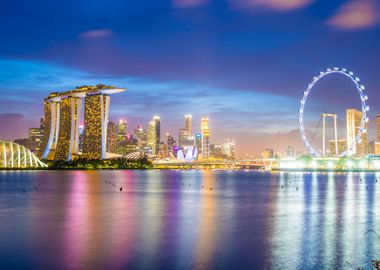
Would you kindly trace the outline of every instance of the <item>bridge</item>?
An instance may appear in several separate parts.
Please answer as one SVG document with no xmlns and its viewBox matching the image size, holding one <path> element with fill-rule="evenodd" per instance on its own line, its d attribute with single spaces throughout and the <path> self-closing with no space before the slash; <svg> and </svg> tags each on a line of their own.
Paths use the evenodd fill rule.
<svg viewBox="0 0 380 270">
<path fill-rule="evenodd" d="M 165 169 L 233 169 L 237 170 L 246 169 L 250 169 L 271 170 L 272 166 L 278 163 L 276 159 L 251 159 L 247 160 L 208 160 L 202 161 L 182 162 L 175 160 L 157 160 L 153 161 L 154 168 Z"/>
</svg>

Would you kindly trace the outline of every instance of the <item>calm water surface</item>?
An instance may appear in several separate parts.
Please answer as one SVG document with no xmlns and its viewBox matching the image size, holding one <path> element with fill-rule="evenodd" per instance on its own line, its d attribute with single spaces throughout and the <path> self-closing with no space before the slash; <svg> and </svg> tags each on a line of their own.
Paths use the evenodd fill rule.
<svg viewBox="0 0 380 270">
<path fill-rule="evenodd" d="M 355 269 L 360 266 L 370 270 L 370 260 L 380 258 L 380 174 L 361 174 L 265 173 L 249 171 L 149 171 L 0 171 L 0 269 L 215 269 Z M 123 185 L 123 192 L 118 190 Z"/>
</svg>

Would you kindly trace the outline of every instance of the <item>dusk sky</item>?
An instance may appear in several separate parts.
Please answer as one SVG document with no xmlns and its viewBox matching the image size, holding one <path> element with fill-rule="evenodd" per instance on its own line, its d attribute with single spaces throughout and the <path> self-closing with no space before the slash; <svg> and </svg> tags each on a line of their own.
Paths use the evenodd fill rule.
<svg viewBox="0 0 380 270">
<path fill-rule="evenodd" d="M 373 139 L 374 117 L 380 110 L 380 0 L 331 0 L 327 1 L 299 0 L 204 0 L 74 1 L 5 1 L 0 3 L 0 91 L 2 100 L 0 108 L 0 139 L 8 140 L 27 136 L 28 128 L 38 125 L 43 113 L 43 98 L 53 91 L 65 91 L 77 86 L 102 83 L 128 88 L 126 92 L 111 96 L 110 120 L 127 119 L 129 133 L 140 123 L 145 127 L 153 115 L 161 115 L 163 137 L 167 130 L 177 138 L 178 129 L 183 126 L 183 115 L 193 114 L 194 130 L 199 130 L 201 116 L 210 116 L 211 143 L 221 143 L 228 138 L 236 138 L 238 156 L 257 153 L 268 146 L 282 152 L 288 144 L 304 151 L 298 131 L 298 115 L 299 103 L 306 86 L 317 73 L 329 67 L 347 67 L 360 77 L 369 97 L 371 129 Z M 343 126 L 345 107 L 359 105 L 359 96 L 346 78 L 333 75 L 320 83 L 308 104 L 311 134 L 321 111 L 337 112 Z"/>
</svg>

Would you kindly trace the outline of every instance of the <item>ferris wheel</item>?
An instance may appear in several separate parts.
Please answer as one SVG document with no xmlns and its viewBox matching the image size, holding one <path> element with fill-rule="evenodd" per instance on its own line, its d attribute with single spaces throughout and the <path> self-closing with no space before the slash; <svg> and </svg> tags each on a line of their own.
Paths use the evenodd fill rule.
<svg viewBox="0 0 380 270">
<path fill-rule="evenodd" d="M 304 91 L 302 100 L 301 101 L 301 105 L 299 111 L 299 127 L 302 139 L 306 148 L 312 156 L 319 157 L 322 155 L 313 148 L 307 138 L 304 127 L 304 115 L 305 105 L 309 94 L 312 89 L 319 80 L 328 75 L 336 73 L 341 74 L 345 76 L 351 80 L 354 84 L 359 94 L 361 103 L 361 109 L 362 115 L 360 127 L 358 133 L 355 138 L 351 145 L 347 145 L 348 149 L 342 153 L 337 156 L 342 157 L 346 156 L 352 152 L 356 144 L 361 142 L 361 137 L 363 133 L 367 132 L 366 128 L 366 124 L 369 120 L 367 114 L 369 110 L 369 107 L 366 103 L 369 97 L 362 92 L 366 89 L 364 85 L 360 84 L 360 79 L 354 75 L 354 73 L 344 68 L 333 67 L 335 68 L 329 68 L 324 71 L 321 71 L 318 76 L 313 77 L 313 80 L 307 85 L 307 89 Z"/>
</svg>

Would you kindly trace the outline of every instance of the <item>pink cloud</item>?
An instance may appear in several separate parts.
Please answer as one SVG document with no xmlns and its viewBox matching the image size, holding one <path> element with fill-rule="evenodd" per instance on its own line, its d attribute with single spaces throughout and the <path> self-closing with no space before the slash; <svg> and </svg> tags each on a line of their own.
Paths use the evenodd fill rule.
<svg viewBox="0 0 380 270">
<path fill-rule="evenodd" d="M 85 32 L 81 33 L 80 36 L 82 38 L 88 39 L 97 38 L 102 38 L 110 36 L 113 34 L 113 31 L 109 29 L 95 29 L 97 30 L 92 30 Z"/>
<path fill-rule="evenodd" d="M 377 0 L 350 0 L 340 7 L 337 11 L 332 17 L 328 19 L 327 24 L 334 28 L 344 30 L 354 30 L 368 28 L 373 26 L 380 22 L 380 9 Z"/>
<path fill-rule="evenodd" d="M 313 0 L 230 0 L 231 4 L 236 8 L 241 9 L 251 8 L 251 9 L 255 8 L 259 8 L 271 10 L 276 11 L 288 11 L 297 9 L 305 7 L 313 3 L 315 1 Z"/>
<path fill-rule="evenodd" d="M 189 8 L 196 7 L 204 5 L 208 3 L 208 0 L 172 0 L 172 3 L 174 7 L 179 8 Z"/>
</svg>

